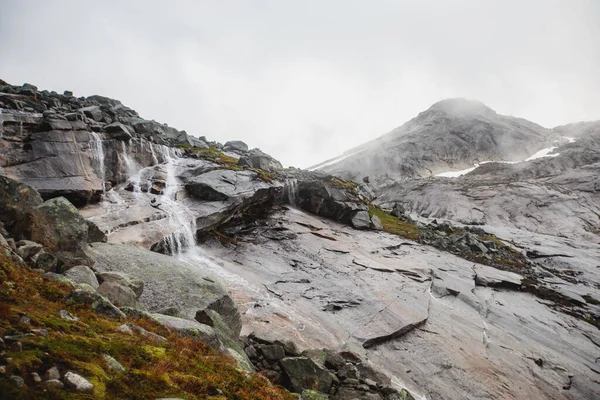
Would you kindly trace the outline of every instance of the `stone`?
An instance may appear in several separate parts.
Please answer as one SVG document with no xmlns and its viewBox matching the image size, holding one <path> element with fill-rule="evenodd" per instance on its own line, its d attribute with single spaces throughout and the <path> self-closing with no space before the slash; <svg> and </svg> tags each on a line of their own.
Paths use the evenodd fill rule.
<svg viewBox="0 0 600 400">
<path fill-rule="evenodd" d="M 23 378 L 15 375 L 12 375 L 9 379 L 10 384 L 18 388 L 21 388 L 25 386 L 25 382 L 24 382 Z"/>
<path fill-rule="evenodd" d="M 113 123 L 105 126 L 104 128 L 111 138 L 116 140 L 125 141 L 129 141 L 132 137 L 129 131 L 126 126 L 118 122 Z"/>
<path fill-rule="evenodd" d="M 369 361 L 363 361 L 356 365 L 356 366 L 361 378 L 364 379 L 369 379 L 375 382 L 380 385 L 387 386 L 391 385 L 391 379 L 383 373 L 375 368 Z"/>
<path fill-rule="evenodd" d="M 21 342 L 19 341 L 15 341 L 17 342 L 12 343 L 10 347 L 10 350 L 13 352 L 21 352 L 23 351 L 23 347 Z"/>
<path fill-rule="evenodd" d="M 524 277 L 518 274 L 506 271 L 499 270 L 488 266 L 478 265 L 474 266 L 475 278 L 475 284 L 479 286 L 500 287 L 519 289 L 521 286 Z"/>
<path fill-rule="evenodd" d="M 167 307 L 178 307 L 182 316 L 190 320 L 194 318 L 199 310 L 211 309 L 220 314 L 233 333 L 238 334 L 241 329 L 241 317 L 235 303 L 222 286 L 211 280 L 206 280 L 206 273 L 198 268 L 179 261 L 176 258 L 130 246 L 95 243 L 89 246 L 90 255 L 96 262 L 93 268 L 103 272 L 117 272 L 140 278 L 144 284 L 143 294 L 140 298 L 140 303 L 148 309 L 155 310 Z"/>
<path fill-rule="evenodd" d="M 280 364 L 290 383 L 290 388 L 295 392 L 300 393 L 306 389 L 314 390 L 325 393 L 328 393 L 332 385 L 333 379 L 332 374 L 315 363 L 310 358 L 304 357 L 286 357 L 280 360 Z"/>
<path fill-rule="evenodd" d="M 88 243 L 100 242 L 105 243 L 107 242 L 107 237 L 105 233 L 93 222 L 88 220 L 89 221 L 86 221 L 88 228 L 88 238 L 87 236 Z"/>
<path fill-rule="evenodd" d="M 0 351 L 5 349 L 6 347 L 6 345 L 3 339 L 0 336 Z"/>
<path fill-rule="evenodd" d="M 119 373 L 124 373 L 125 369 L 116 359 L 111 356 L 107 354 L 103 354 L 103 357 L 107 364 L 109 369 L 114 372 Z"/>
<path fill-rule="evenodd" d="M 271 361 L 277 361 L 285 357 L 285 352 L 282 346 L 276 345 L 264 345 L 260 347 L 260 351 L 265 358 Z"/>
<path fill-rule="evenodd" d="M 43 274 L 44 278 L 55 282 L 59 282 L 74 286 L 77 284 L 75 282 L 61 274 L 52 272 L 47 272 Z"/>
<path fill-rule="evenodd" d="M 31 187 L 4 176 L 0 175 L 0 221 L 4 226 L 8 232 L 13 232 L 12 228 L 16 222 L 22 219 L 26 214 L 42 204 L 42 199 L 38 192 Z"/>
<path fill-rule="evenodd" d="M 85 304 L 90 306 L 91 310 L 98 314 L 105 315 L 111 318 L 119 320 L 126 318 L 125 314 L 116 307 L 107 299 L 99 294 L 90 286 L 86 284 L 79 284 L 76 289 L 69 293 L 65 299 L 66 303 L 81 304 Z"/>
<path fill-rule="evenodd" d="M 371 225 L 371 222 L 368 211 L 358 211 L 351 220 L 352 226 L 357 229 L 366 230 L 364 229 L 369 229 Z"/>
<path fill-rule="evenodd" d="M 34 372 L 33 371 L 30 375 L 32 380 L 36 383 L 38 383 L 42 382 L 42 380 L 38 373 Z"/>
<path fill-rule="evenodd" d="M 121 333 L 133 336 L 134 335 L 134 331 L 133 330 L 129 324 L 123 324 L 116 328 L 115 331 Z"/>
<path fill-rule="evenodd" d="M 2 374 L 2 375 L 6 373 L 6 366 L 2 365 L 0 365 L 0 374 Z"/>
<path fill-rule="evenodd" d="M 79 319 L 66 310 L 60 310 L 58 313 L 61 318 L 66 320 L 73 321 L 78 321 Z"/>
<path fill-rule="evenodd" d="M 128 323 L 127 326 L 128 326 L 132 333 L 137 334 L 155 343 L 165 343 L 169 341 L 164 337 L 157 334 L 149 331 L 143 328 L 133 324 Z"/>
<path fill-rule="evenodd" d="M 225 143 L 224 148 L 226 150 L 233 150 L 245 152 L 248 151 L 248 145 L 242 141 L 236 140 L 232 141 L 229 141 Z"/>
<path fill-rule="evenodd" d="M 346 365 L 340 368 L 337 374 L 340 378 L 344 380 L 349 379 L 359 379 L 360 375 L 356 366 L 352 364 L 346 364 Z"/>
<path fill-rule="evenodd" d="M 64 272 L 64 276 L 68 278 L 77 283 L 84 283 L 89 285 L 95 289 L 98 289 L 100 285 L 93 271 L 88 267 L 83 265 L 79 265 L 71 268 Z"/>
<path fill-rule="evenodd" d="M 87 244 L 87 234 L 88 228 L 87 223 L 74 206 L 65 197 L 58 197 L 47 201 L 26 213 L 16 226 L 20 238 L 29 240 L 43 244 L 45 248 L 52 252 L 59 251 L 81 253 Z"/>
<path fill-rule="evenodd" d="M 32 260 L 32 258 L 42 251 L 43 247 L 41 244 L 33 242 L 26 240 L 22 240 L 17 243 L 18 248 L 17 253 L 23 260 L 27 262 Z"/>
<path fill-rule="evenodd" d="M 57 260 L 55 256 L 49 253 L 44 252 L 39 254 L 35 262 L 35 267 L 42 270 L 46 272 L 55 272 L 57 265 Z"/>
<path fill-rule="evenodd" d="M 67 372 L 64 376 L 63 380 L 65 385 L 66 386 L 71 389 L 78 393 L 85 393 L 92 394 L 94 387 L 88 380 L 81 376 L 72 372 Z"/>
<path fill-rule="evenodd" d="M 168 329 L 186 337 L 191 337 L 202 341 L 211 347 L 216 348 L 220 348 L 221 346 L 219 341 L 215 332 L 211 327 L 198 322 L 160 314 L 153 313 L 152 316 L 162 325 Z"/>
<path fill-rule="evenodd" d="M 301 395 L 300 396 L 300 400 L 327 400 L 329 399 L 329 395 L 317 391 L 311 390 L 303 390 Z"/>
<path fill-rule="evenodd" d="M 383 226 L 381 221 L 379 217 L 375 215 L 374 215 L 372 216 L 371 217 L 371 227 L 376 230 L 383 230 Z"/>
<path fill-rule="evenodd" d="M 56 379 L 49 379 L 51 380 L 47 380 L 41 383 L 41 386 L 45 388 L 58 389 L 63 389 L 64 387 L 64 385 L 60 380 Z"/>
<path fill-rule="evenodd" d="M 244 350 L 246 354 L 250 359 L 254 359 L 258 357 L 258 353 L 255 347 L 251 345 L 252 346 L 246 346 L 244 349 Z"/>
<path fill-rule="evenodd" d="M 141 307 L 137 301 L 137 297 L 135 293 L 128 287 L 115 282 L 105 281 L 98 287 L 97 292 L 107 298 L 115 305 L 120 307 L 124 306 L 136 308 L 140 308 Z"/>
<path fill-rule="evenodd" d="M 78 109 L 78 111 L 84 113 L 87 117 L 99 122 L 100 121 L 102 121 L 103 115 L 102 117 L 102 112 L 98 106 L 88 106 L 90 107 L 86 107 Z"/>
<path fill-rule="evenodd" d="M 101 283 L 108 282 L 114 282 L 127 287 L 133 291 L 135 296 L 137 300 L 142 294 L 144 286 L 144 282 L 141 280 L 124 273 L 114 272 L 99 272 L 97 276 Z"/>
</svg>

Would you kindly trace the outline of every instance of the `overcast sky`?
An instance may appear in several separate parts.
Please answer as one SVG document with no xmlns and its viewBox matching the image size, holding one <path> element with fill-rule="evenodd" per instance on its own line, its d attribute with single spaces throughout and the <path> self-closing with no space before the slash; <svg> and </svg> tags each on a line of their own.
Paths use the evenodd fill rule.
<svg viewBox="0 0 600 400">
<path fill-rule="evenodd" d="M 45 90 L 73 90 L 77 96 L 99 94 L 114 98 L 137 110 L 142 117 L 166 123 L 194 135 L 223 142 L 237 138 L 278 158 L 285 165 L 307 167 L 390 131 L 443 97 L 464 97 L 480 100 L 501 113 L 524 117 L 548 127 L 575 121 L 600 119 L 600 0 L 520 0 L 356 1 L 348 0 L 148 1 L 22 1 L 0 0 L 0 77 L 13 84 L 32 83 Z"/>
</svg>

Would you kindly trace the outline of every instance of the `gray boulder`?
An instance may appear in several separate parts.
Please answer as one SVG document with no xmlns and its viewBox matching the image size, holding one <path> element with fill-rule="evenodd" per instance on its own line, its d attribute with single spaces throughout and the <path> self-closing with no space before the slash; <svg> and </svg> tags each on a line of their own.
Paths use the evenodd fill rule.
<svg viewBox="0 0 600 400">
<path fill-rule="evenodd" d="M 376 230 L 383 230 L 383 226 L 381 221 L 379 217 L 375 215 L 374 215 L 372 216 L 371 217 L 371 226 Z"/>
<path fill-rule="evenodd" d="M 133 290 L 128 287 L 116 282 L 105 281 L 97 288 L 97 292 L 102 295 L 109 299 L 114 305 L 121 307 L 123 306 L 135 308 L 141 308 L 137 301 L 137 297 Z"/>
<path fill-rule="evenodd" d="M 88 106 L 90 107 L 86 107 L 78 109 L 79 112 L 83 112 L 87 117 L 92 119 L 98 122 L 103 120 L 102 119 L 102 112 L 98 106 Z"/>
<path fill-rule="evenodd" d="M 98 314 L 105 315 L 111 318 L 119 320 L 126 318 L 125 314 L 116 307 L 107 299 L 99 294 L 90 286 L 86 284 L 79 284 L 76 289 L 69 293 L 65 299 L 66 303 L 77 304 L 82 304 L 89 305 L 92 311 L 96 312 Z"/>
<path fill-rule="evenodd" d="M 200 340 L 213 348 L 221 348 L 221 344 L 215 332 L 211 327 L 198 322 L 170 316 L 159 314 L 151 314 L 151 316 L 157 320 L 163 326 L 183 336 L 190 337 Z"/>
<path fill-rule="evenodd" d="M 87 266 L 79 265 L 80 266 L 75 266 L 69 269 L 63 273 L 65 277 L 77 283 L 82 283 L 90 285 L 93 289 L 98 289 L 99 285 L 98 281 L 93 271 Z"/>
<path fill-rule="evenodd" d="M 179 309 L 181 315 L 188 319 L 194 319 L 198 311 L 206 309 L 212 309 L 219 313 L 234 332 L 238 332 L 241 327 L 241 317 L 233 301 L 222 286 L 207 278 L 206 272 L 202 270 L 202 264 L 192 266 L 165 255 L 129 246 L 112 244 L 94 243 L 89 246 L 89 254 L 96 262 L 94 268 L 99 271 L 106 272 L 117 272 L 139 277 L 143 281 L 144 289 L 139 301 L 144 306 L 153 311 L 169 307 L 175 307 Z"/>
<path fill-rule="evenodd" d="M 30 261 L 42 251 L 43 247 L 41 244 L 25 240 L 23 240 L 17 243 L 18 249 L 17 253 L 25 262 Z"/>
<path fill-rule="evenodd" d="M 352 225 L 354 228 L 363 230 L 368 229 L 371 227 L 371 220 L 367 211 L 358 211 L 351 220 Z"/>
<path fill-rule="evenodd" d="M 130 289 L 134 292 L 137 300 L 142 294 L 144 286 L 144 282 L 141 280 L 124 273 L 114 272 L 101 272 L 97 274 L 97 276 L 101 283 L 106 282 L 110 282 L 117 283 Z"/>
<path fill-rule="evenodd" d="M 57 264 L 57 260 L 55 256 L 49 253 L 42 252 L 37 258 L 35 264 L 35 268 L 41 269 L 46 272 L 52 272 L 56 271 Z"/>
<path fill-rule="evenodd" d="M 248 151 L 248 145 L 242 141 L 236 140 L 232 141 L 229 141 L 225 143 L 224 148 L 226 150 L 235 150 L 244 152 Z"/>
<path fill-rule="evenodd" d="M 40 195 L 31 187 L 4 176 L 0 175 L 0 221 L 10 233 L 15 223 L 20 220 L 29 212 L 33 210 L 40 205 L 43 201 Z"/>
<path fill-rule="evenodd" d="M 64 376 L 63 380 L 65 385 L 69 388 L 73 390 L 78 393 L 87 393 L 89 394 L 93 392 L 94 386 L 88 380 L 81 376 L 72 372 L 67 372 Z"/>
</svg>

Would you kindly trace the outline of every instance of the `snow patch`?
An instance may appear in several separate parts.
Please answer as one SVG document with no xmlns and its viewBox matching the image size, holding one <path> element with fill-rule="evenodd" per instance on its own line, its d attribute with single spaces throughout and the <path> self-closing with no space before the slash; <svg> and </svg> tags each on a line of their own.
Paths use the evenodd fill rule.
<svg viewBox="0 0 600 400">
<path fill-rule="evenodd" d="M 541 158 L 548 157 L 555 157 L 561 154 L 559 153 L 553 153 L 557 148 L 557 146 L 554 146 L 540 150 L 524 160 L 520 161 L 484 161 L 477 164 L 470 168 L 458 171 L 449 171 L 434 175 L 437 177 L 456 178 L 471 172 L 477 168 L 481 165 L 492 162 L 502 163 L 509 164 L 514 164 L 522 162 L 526 162 Z M 562 139 L 567 140 L 568 143 L 572 143 L 576 141 L 576 138 L 570 137 L 562 137 Z M 555 143 L 559 141 L 557 140 Z"/>
</svg>

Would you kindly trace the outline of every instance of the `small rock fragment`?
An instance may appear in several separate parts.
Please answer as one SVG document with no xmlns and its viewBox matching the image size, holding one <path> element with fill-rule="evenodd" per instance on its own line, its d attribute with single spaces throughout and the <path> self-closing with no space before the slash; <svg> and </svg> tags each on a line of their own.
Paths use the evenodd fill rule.
<svg viewBox="0 0 600 400">
<path fill-rule="evenodd" d="M 88 380 L 81 376 L 72 372 L 67 372 L 64 377 L 64 384 L 68 387 L 79 393 L 92 393 L 94 386 Z"/>
<path fill-rule="evenodd" d="M 44 379 L 47 380 L 59 380 L 60 378 L 60 373 L 57 367 L 51 367 L 51 368 L 47 370 L 44 376 Z"/>
<path fill-rule="evenodd" d="M 38 373 L 34 372 L 33 372 L 30 374 L 32 379 L 35 383 L 39 383 L 43 381 L 42 380 Z"/>
<path fill-rule="evenodd" d="M 22 378 L 18 376 L 14 375 L 9 378 L 9 382 L 14 386 L 18 388 L 22 388 L 25 384 L 23 378 Z"/>
<path fill-rule="evenodd" d="M 50 379 L 52 380 L 47 380 L 41 383 L 42 387 L 49 388 L 59 389 L 63 389 L 64 388 L 64 384 L 60 381 L 56 379 Z"/>
</svg>

